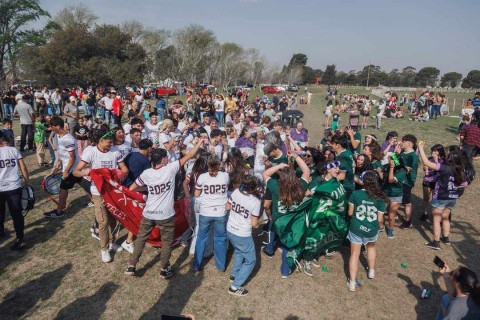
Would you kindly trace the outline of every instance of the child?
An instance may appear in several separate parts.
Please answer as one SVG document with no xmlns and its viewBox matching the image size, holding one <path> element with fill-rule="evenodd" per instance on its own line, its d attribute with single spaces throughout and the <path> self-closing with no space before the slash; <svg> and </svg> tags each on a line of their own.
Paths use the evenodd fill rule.
<svg viewBox="0 0 480 320">
<path fill-rule="evenodd" d="M 340 110 L 337 105 L 335 108 L 334 114 L 332 120 L 332 131 L 334 132 L 338 129 L 340 117 Z"/>
<path fill-rule="evenodd" d="M 77 124 L 74 129 L 74 133 L 76 140 L 77 138 L 78 152 L 79 156 L 81 157 L 83 153 L 83 151 L 88 145 L 88 134 L 89 130 L 87 126 L 85 124 L 84 118 L 79 118 Z"/>
<path fill-rule="evenodd" d="M 6 145 L 13 147 L 15 146 L 15 140 L 14 133 L 12 129 L 12 120 L 8 119 L 4 119 L 3 122 L 3 126 L 2 133 L 5 141 L 9 143 Z"/>
<path fill-rule="evenodd" d="M 412 189 L 414 186 L 416 180 L 419 161 L 419 158 L 415 151 L 417 149 L 416 142 L 417 144 L 417 139 L 414 135 L 408 134 L 403 136 L 401 142 L 402 153 L 399 155 L 402 157 L 407 173 L 407 182 L 403 188 L 403 194 L 402 203 L 405 207 L 405 220 L 403 224 L 403 228 L 410 228 L 411 226 L 412 205 L 411 200 Z"/>
<path fill-rule="evenodd" d="M 36 147 L 36 153 L 38 165 L 40 167 L 46 165 L 45 160 L 45 138 L 46 128 L 42 122 L 44 116 L 40 115 L 36 115 L 35 127 L 34 140 Z"/>
<path fill-rule="evenodd" d="M 356 279 L 358 268 L 360 252 L 363 244 L 367 249 L 368 273 L 368 278 L 372 279 L 376 276 L 374 271 L 376 255 L 375 243 L 378 239 L 379 227 L 379 222 L 383 221 L 383 217 L 388 199 L 378 183 L 376 174 L 372 171 L 366 171 L 361 177 L 364 189 L 354 191 L 349 200 L 348 215 L 353 218 L 350 221 L 349 233 L 347 237 L 351 243 L 351 254 L 349 262 L 349 267 L 350 279 L 348 287 L 351 292 L 355 291 L 356 287 Z"/>
<path fill-rule="evenodd" d="M 93 126 L 94 122 L 93 121 L 92 115 L 85 115 L 83 116 L 84 122 L 84 123 L 90 131 Z"/>
</svg>

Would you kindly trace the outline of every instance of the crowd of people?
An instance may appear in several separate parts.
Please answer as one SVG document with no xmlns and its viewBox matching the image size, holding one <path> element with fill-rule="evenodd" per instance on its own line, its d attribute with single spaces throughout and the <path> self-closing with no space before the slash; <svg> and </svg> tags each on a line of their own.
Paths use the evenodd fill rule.
<svg viewBox="0 0 480 320">
<path fill-rule="evenodd" d="M 23 91 L 14 95 L 13 89 L 4 96 L 4 127 L 0 136 L 0 236 L 4 235 L 5 202 L 9 206 L 17 237 L 14 249 L 24 248 L 23 217 L 19 206 L 20 172 L 28 185 L 28 172 L 22 158 L 26 146 L 37 153 L 38 166 L 52 166 L 52 174 L 62 174 L 58 206 L 44 215 L 48 218 L 62 218 L 66 213 L 68 193 L 76 184 L 82 185 L 95 212 L 95 222 L 91 228 L 92 236 L 100 240 L 100 255 L 103 262 L 111 262 L 111 251 L 128 251 L 131 255 L 125 273 L 133 276 L 147 240 L 154 227 L 158 226 L 162 236 L 160 277 L 171 278 L 170 258 L 175 239 L 174 202 L 180 198 L 188 198 L 190 205 L 190 226 L 179 243 L 190 248 L 193 269 L 201 273 L 205 263 L 204 258 L 213 254 L 215 268 L 226 272 L 228 244 L 235 250 L 228 293 L 244 297 L 249 291 L 243 287 L 256 264 L 256 249 L 268 257 L 273 257 L 278 246 L 282 251 L 281 277 L 287 278 L 295 268 L 312 277 L 312 266 L 319 267 L 318 257 L 333 254 L 330 249 L 308 258 L 296 257 L 294 268 L 287 262 L 291 249 L 285 245 L 275 220 L 282 215 L 300 212 L 308 200 L 307 212 L 322 212 L 327 206 L 349 224 L 344 244 L 350 245 L 348 290 L 356 291 L 360 254 L 364 250 L 368 261 L 368 279 L 375 278 L 376 241 L 383 231 L 390 240 L 399 235 L 399 229 L 411 228 L 415 220 L 432 220 L 433 238 L 424 245 L 437 251 L 450 244 L 451 213 L 475 174 L 472 164 L 472 150 L 480 146 L 477 120 L 473 119 L 461 132 L 462 145 L 444 146 L 437 144 L 426 150 L 424 143 L 411 134 L 400 135 L 391 129 L 384 138 L 369 132 L 369 116 L 375 117 L 375 128 L 379 130 L 383 117 L 402 117 L 403 109 L 396 105 L 397 95 L 393 92 L 376 101 L 360 95 L 344 95 L 337 102 L 335 89 L 329 92 L 325 109 L 325 134 L 320 143 L 315 145 L 301 120 L 292 121 L 283 117 L 286 111 L 298 109 L 296 95 L 267 96 L 251 98 L 247 90 L 225 96 L 215 93 L 187 93 L 187 101 L 158 99 L 153 105 L 138 92 L 133 100 L 110 90 L 43 90 L 43 96 Z M 106 208 L 100 192 L 90 178 L 90 170 L 100 168 L 117 169 L 124 173 L 123 185 L 147 196 L 138 235 L 130 233 L 122 244 L 115 243 L 115 220 Z M 419 170 L 423 170 L 423 208 L 412 208 L 412 194 Z M 255 248 L 251 230 L 263 224 L 268 235 L 263 248 Z M 12 118 L 19 115 L 22 130 L 19 150 L 15 148 Z M 435 117 L 442 97 L 435 95 L 431 108 Z M 340 126 L 340 116 L 349 118 L 347 126 Z M 46 162 L 45 145 L 49 149 L 50 161 Z M 415 108 L 422 112 L 423 104 L 418 100 Z M 405 216 L 398 216 L 400 206 L 404 206 Z"/>
</svg>

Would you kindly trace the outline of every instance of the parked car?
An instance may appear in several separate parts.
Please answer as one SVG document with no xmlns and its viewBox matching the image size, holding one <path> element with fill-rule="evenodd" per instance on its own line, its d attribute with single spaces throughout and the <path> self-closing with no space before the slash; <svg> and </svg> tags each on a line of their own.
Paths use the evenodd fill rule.
<svg viewBox="0 0 480 320">
<path fill-rule="evenodd" d="M 299 88 L 297 85 L 289 85 L 287 90 L 291 92 L 298 92 Z"/>
<path fill-rule="evenodd" d="M 178 94 L 176 88 L 172 88 L 161 86 L 163 87 L 157 87 L 156 90 L 156 95 L 159 96 L 170 96 Z"/>
<path fill-rule="evenodd" d="M 266 86 L 262 88 L 262 92 L 267 93 L 281 93 L 285 91 L 280 88 L 275 86 Z"/>
</svg>

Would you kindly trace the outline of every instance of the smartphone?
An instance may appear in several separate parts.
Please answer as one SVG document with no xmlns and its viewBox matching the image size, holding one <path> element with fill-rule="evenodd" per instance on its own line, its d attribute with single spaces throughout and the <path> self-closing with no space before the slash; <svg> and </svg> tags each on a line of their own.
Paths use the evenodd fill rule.
<svg viewBox="0 0 480 320">
<path fill-rule="evenodd" d="M 434 264 L 438 266 L 441 269 L 445 267 L 445 262 L 437 256 L 435 256 L 434 261 L 433 259 Z"/>
</svg>

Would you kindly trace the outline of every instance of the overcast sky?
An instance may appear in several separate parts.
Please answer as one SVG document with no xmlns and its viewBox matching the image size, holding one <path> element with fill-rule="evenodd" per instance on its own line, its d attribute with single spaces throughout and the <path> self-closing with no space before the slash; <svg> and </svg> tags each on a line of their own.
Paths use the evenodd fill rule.
<svg viewBox="0 0 480 320">
<path fill-rule="evenodd" d="M 301 0 L 150 0 L 133 1 L 129 0 L 82 0 L 78 1 L 40 0 L 42 7 L 54 15 L 68 4 L 81 3 L 91 8 L 100 18 L 99 23 L 119 24 L 127 20 L 137 20 L 148 26 L 160 29 L 176 30 L 191 24 L 199 24 L 213 31 L 220 42 L 236 42 L 247 48 L 257 48 L 267 60 L 281 65 L 287 64 L 293 53 L 305 53 L 308 57 L 308 66 L 324 70 L 327 64 L 336 64 L 339 71 L 360 70 L 370 61 L 388 71 L 410 65 L 418 69 L 425 66 L 438 67 L 442 73 L 456 71 L 465 75 L 472 69 L 480 69 L 479 0 L 399 0 L 343 0 L 339 1 Z"/>
</svg>

